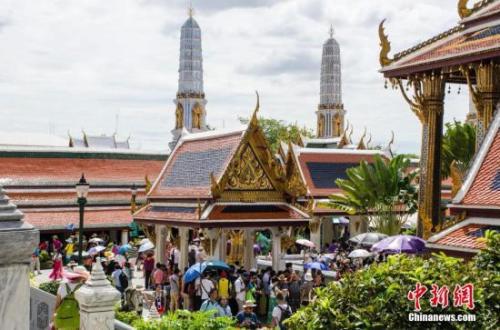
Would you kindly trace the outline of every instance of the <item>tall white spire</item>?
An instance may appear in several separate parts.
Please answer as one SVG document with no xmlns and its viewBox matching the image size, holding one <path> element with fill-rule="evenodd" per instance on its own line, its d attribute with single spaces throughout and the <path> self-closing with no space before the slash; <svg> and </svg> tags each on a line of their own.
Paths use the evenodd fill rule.
<svg viewBox="0 0 500 330">
<path fill-rule="evenodd" d="M 176 104 L 175 117 L 175 127 L 172 132 L 173 136 L 172 148 L 180 136 L 183 128 L 190 132 L 203 131 L 207 129 L 206 124 L 206 112 L 205 108 L 207 101 L 206 102 L 203 86 L 203 62 L 202 53 L 201 30 L 197 22 L 193 17 L 193 9 L 191 5 L 188 10 L 188 18 L 181 28 L 179 67 L 179 75 L 177 96 L 174 102 Z"/>
<path fill-rule="evenodd" d="M 323 45 L 321 68 L 320 97 L 320 103 L 316 112 L 318 125 L 317 132 L 318 138 L 328 138 L 341 136 L 344 126 L 344 116 L 345 112 L 343 108 L 342 100 L 341 81 L 341 71 L 340 48 L 338 42 L 333 38 L 334 30 L 332 24 L 329 31 L 329 37 Z"/>
</svg>

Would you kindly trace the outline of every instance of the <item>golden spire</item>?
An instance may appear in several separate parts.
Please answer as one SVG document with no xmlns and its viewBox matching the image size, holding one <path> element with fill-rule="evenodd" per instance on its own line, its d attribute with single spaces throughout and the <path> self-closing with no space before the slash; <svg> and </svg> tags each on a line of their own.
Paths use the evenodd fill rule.
<svg viewBox="0 0 500 330">
<path fill-rule="evenodd" d="M 394 59 L 389 59 L 388 55 L 391 49 L 390 43 L 388 39 L 387 35 L 384 34 L 384 27 L 383 25 L 386 19 L 383 19 L 379 25 L 379 29 L 378 33 L 379 33 L 380 44 L 381 48 L 379 58 L 380 65 L 383 67 L 388 65 L 392 63 Z"/>
<path fill-rule="evenodd" d="M 257 97 L 256 106 L 253 113 L 250 121 L 250 125 L 252 126 L 256 126 L 258 123 L 257 113 L 258 113 L 260 106 L 260 104 L 259 95 L 257 91 L 255 91 Z"/>
<path fill-rule="evenodd" d="M 192 4 L 192 1 L 189 2 L 188 13 L 189 17 L 193 17 L 194 11 Z"/>
<path fill-rule="evenodd" d="M 465 18 L 471 15 L 472 11 L 471 9 L 467 8 L 468 0 L 459 0 L 457 6 L 458 13 L 461 19 Z"/>
<path fill-rule="evenodd" d="M 365 126 L 364 131 L 364 132 L 360 139 L 359 143 L 358 144 L 357 149 L 361 150 L 365 150 L 366 148 L 366 146 L 364 142 L 364 138 L 366 137 L 367 131 Z"/>
</svg>

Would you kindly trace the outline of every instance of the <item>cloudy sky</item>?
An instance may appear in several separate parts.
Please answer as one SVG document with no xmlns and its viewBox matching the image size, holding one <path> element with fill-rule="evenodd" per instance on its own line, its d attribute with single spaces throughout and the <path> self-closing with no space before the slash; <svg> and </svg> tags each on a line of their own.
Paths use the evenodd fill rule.
<svg viewBox="0 0 500 330">
<path fill-rule="evenodd" d="M 165 150 L 171 137 L 170 131 L 174 124 L 174 100 L 177 88 L 180 27 L 187 17 L 188 0 L 1 0 L 0 8 L 0 136 L 38 137 L 48 133 L 65 138 L 68 131 L 77 136 L 82 129 L 91 134 L 114 133 L 116 126 L 121 137 L 131 135 L 134 147 L 144 149 Z M 396 149 L 400 152 L 414 152 L 419 150 L 420 126 L 397 90 L 383 89 L 384 81 L 378 71 L 378 44 L 377 25 L 382 18 L 387 18 L 386 29 L 395 51 L 400 51 L 457 24 L 456 0 L 202 0 L 194 0 L 195 17 L 202 29 L 205 89 L 209 124 L 214 127 L 237 127 L 239 116 L 249 116 L 255 104 L 254 90 L 260 91 L 262 115 L 294 122 L 315 128 L 315 108 L 319 100 L 319 80 L 322 42 L 327 38 L 330 24 L 335 27 L 335 37 L 341 45 L 343 99 L 349 121 L 355 125 L 354 137 L 358 137 L 366 126 L 376 142 L 386 144 L 393 129 L 396 136 Z M 456 86 L 452 86 L 452 93 L 447 95 L 445 120 L 463 119 L 468 109 L 468 96 L 464 89 L 458 96 Z"/>
</svg>

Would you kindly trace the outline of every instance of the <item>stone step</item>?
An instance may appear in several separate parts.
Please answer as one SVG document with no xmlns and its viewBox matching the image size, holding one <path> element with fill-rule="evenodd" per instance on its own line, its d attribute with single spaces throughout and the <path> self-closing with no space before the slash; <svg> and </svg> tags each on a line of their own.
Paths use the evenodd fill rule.
<svg viewBox="0 0 500 330">
<path fill-rule="evenodd" d="M 21 220 L 23 217 L 23 213 L 17 209 L 12 212 L 6 213 L 0 213 L 0 221 L 6 221 Z"/>
</svg>

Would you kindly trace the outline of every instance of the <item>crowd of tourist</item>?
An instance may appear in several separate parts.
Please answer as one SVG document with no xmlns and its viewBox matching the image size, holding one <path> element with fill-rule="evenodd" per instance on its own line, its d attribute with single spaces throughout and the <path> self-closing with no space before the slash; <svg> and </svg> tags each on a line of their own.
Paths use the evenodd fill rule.
<svg viewBox="0 0 500 330">
<path fill-rule="evenodd" d="M 74 291 L 77 284 L 86 279 L 97 256 L 102 256 L 101 261 L 106 274 L 118 291 L 122 293 L 122 304 L 126 305 L 126 290 L 135 289 L 150 292 L 151 301 L 144 300 L 145 308 L 154 306 L 157 312 L 161 315 L 167 312 L 182 309 L 193 311 L 211 311 L 214 316 L 227 316 L 234 317 L 241 328 L 259 328 L 262 324 L 280 328 L 283 322 L 302 306 L 307 305 L 315 296 L 315 289 L 325 286 L 325 271 L 330 272 L 331 280 L 338 280 L 346 273 L 355 271 L 376 261 L 376 257 L 361 259 L 352 259 L 348 257 L 352 247 L 344 241 L 328 243 L 319 251 L 311 249 L 302 252 L 304 271 L 293 270 L 293 263 L 288 263 L 283 271 L 275 271 L 270 267 L 263 269 L 246 269 L 238 264 L 228 265 L 226 269 L 208 269 L 193 280 L 185 281 L 184 276 L 190 266 L 205 260 L 206 256 L 199 241 L 191 242 L 188 255 L 188 267 L 179 270 L 180 250 L 174 245 L 168 242 L 165 260 L 155 260 L 152 249 L 139 254 L 135 249 L 122 251 L 119 246 L 93 234 L 85 248 L 95 252 L 83 254 L 83 266 L 77 266 L 74 236 L 61 242 L 56 235 L 48 242 L 42 242 L 33 253 L 34 261 L 43 250 L 52 256 L 54 264 L 50 279 L 64 279 L 58 292 L 59 299 Z M 79 275 L 69 279 L 64 276 L 63 265 Z M 132 285 L 133 279 L 143 278 L 143 285 Z M 33 268 L 39 270 L 39 266 L 35 260 Z"/>
</svg>

